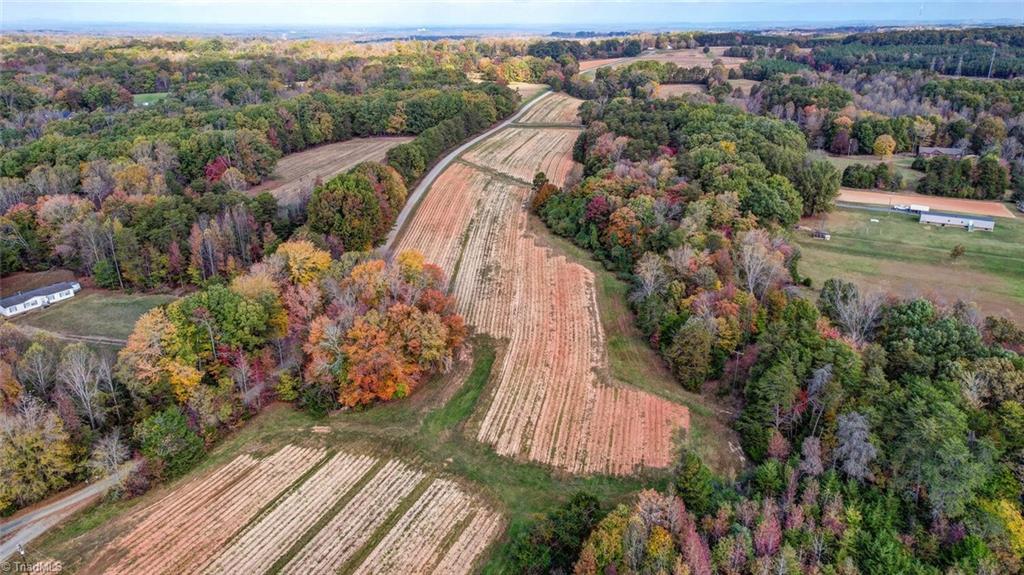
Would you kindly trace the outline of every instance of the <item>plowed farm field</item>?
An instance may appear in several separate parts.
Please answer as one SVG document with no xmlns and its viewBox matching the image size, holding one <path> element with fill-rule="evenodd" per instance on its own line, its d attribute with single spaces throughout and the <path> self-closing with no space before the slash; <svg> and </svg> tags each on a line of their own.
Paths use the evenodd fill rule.
<svg viewBox="0 0 1024 575">
<path fill-rule="evenodd" d="M 249 192 L 254 195 L 266 191 L 270 192 L 282 206 L 293 205 L 311 194 L 317 178 L 324 180 L 350 169 L 364 161 L 383 161 L 388 150 L 398 145 L 412 140 L 412 137 L 378 137 L 376 138 L 358 138 L 325 145 L 288 155 L 279 160 L 271 179 L 253 188 Z"/>
<path fill-rule="evenodd" d="M 80 572 L 87 573 L 157 573 L 258 574 L 271 572 L 311 574 L 345 571 L 360 573 L 426 573 L 451 574 L 470 573 L 484 550 L 497 538 L 503 528 L 503 517 L 452 479 L 434 476 L 399 460 L 345 452 L 328 453 L 325 449 L 289 446 L 261 459 L 242 454 L 221 467 L 187 482 L 156 502 L 125 517 L 132 528 L 100 550 Z"/>
<path fill-rule="evenodd" d="M 524 182 L 531 182 L 536 172 L 543 171 L 551 182 L 561 185 L 573 166 L 571 151 L 579 131 L 556 128 L 539 128 L 511 127 L 500 131 L 468 151 L 463 157 L 467 162 L 484 167 L 497 167 L 501 173 Z M 566 149 L 570 150 L 570 156 L 565 153 Z"/>
<path fill-rule="evenodd" d="M 577 114 L 582 101 L 562 93 L 555 93 L 539 102 L 516 122 L 520 124 L 557 124 L 580 125 Z"/>
<path fill-rule="evenodd" d="M 598 311 L 594 272 L 537 243 L 528 228 L 529 181 L 536 170 L 543 170 L 558 184 L 571 167 L 571 148 L 578 131 L 562 129 L 507 128 L 468 152 L 463 161 L 446 170 L 428 193 L 396 249 L 416 249 L 445 269 L 452 282 L 451 289 L 468 324 L 477 330 L 507 343 L 494 368 L 488 400 L 474 417 L 471 430 L 479 440 L 493 446 L 499 454 L 537 461 L 576 473 L 630 474 L 644 467 L 666 467 L 671 463 L 674 430 L 690 425 L 687 407 L 613 381 L 609 376 L 605 336 Z"/>
</svg>

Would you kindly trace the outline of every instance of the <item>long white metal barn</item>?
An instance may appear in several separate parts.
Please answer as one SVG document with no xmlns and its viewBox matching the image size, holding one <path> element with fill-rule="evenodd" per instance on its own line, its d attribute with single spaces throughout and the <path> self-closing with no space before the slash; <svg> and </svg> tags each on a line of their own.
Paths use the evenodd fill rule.
<svg viewBox="0 0 1024 575">
<path fill-rule="evenodd" d="M 926 224 L 937 225 L 943 227 L 951 226 L 963 228 L 969 231 L 979 230 L 984 231 L 993 231 L 995 224 L 994 219 L 981 216 L 958 214 L 939 212 L 925 212 L 920 215 L 920 222 Z"/>
</svg>

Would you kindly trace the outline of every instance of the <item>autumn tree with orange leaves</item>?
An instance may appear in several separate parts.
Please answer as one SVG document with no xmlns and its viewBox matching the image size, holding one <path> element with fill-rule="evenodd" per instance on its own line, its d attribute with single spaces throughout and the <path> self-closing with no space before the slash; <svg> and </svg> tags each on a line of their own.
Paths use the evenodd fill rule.
<svg viewBox="0 0 1024 575">
<path fill-rule="evenodd" d="M 467 334 L 463 320 L 455 311 L 452 299 L 443 293 L 444 282 L 442 270 L 424 262 L 421 253 L 403 252 L 390 264 L 380 260 L 371 260 L 356 265 L 340 283 L 338 294 L 327 308 L 327 312 L 313 320 L 305 348 L 307 357 L 305 372 L 306 381 L 334 387 L 342 404 L 346 406 L 362 405 L 404 397 L 413 391 L 430 375 L 448 367 Z"/>
</svg>

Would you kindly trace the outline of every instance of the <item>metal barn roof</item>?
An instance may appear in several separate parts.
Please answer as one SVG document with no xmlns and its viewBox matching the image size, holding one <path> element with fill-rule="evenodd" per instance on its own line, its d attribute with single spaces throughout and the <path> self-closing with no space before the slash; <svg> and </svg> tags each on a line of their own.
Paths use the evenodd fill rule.
<svg viewBox="0 0 1024 575">
<path fill-rule="evenodd" d="M 946 212 L 939 212 L 931 211 L 921 214 L 922 219 L 928 216 L 938 216 L 959 218 L 977 221 L 993 222 L 996 221 L 992 218 L 984 216 L 980 216 L 965 214 L 961 214 Z"/>
</svg>

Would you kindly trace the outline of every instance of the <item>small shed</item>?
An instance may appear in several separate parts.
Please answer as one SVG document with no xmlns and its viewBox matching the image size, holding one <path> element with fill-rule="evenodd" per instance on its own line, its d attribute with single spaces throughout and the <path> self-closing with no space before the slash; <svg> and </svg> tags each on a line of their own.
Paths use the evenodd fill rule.
<svg viewBox="0 0 1024 575">
<path fill-rule="evenodd" d="M 979 230 L 984 231 L 993 231 L 995 223 L 994 219 L 981 216 L 968 215 L 938 212 L 928 212 L 926 213 L 921 213 L 919 222 L 927 224 L 936 225 L 943 227 L 951 226 L 963 228 L 969 231 Z"/>
<path fill-rule="evenodd" d="M 936 147 L 920 146 L 918 149 L 918 157 L 927 158 L 942 156 L 957 159 L 962 159 L 965 154 L 964 150 L 959 148 L 945 147 Z"/>
<path fill-rule="evenodd" d="M 9 317 L 35 309 L 47 306 L 53 303 L 73 297 L 81 288 L 79 282 L 61 282 L 56 284 L 17 293 L 0 299 L 0 316 Z"/>
</svg>

